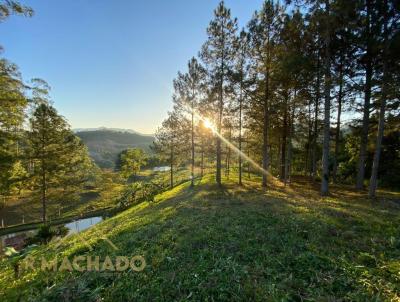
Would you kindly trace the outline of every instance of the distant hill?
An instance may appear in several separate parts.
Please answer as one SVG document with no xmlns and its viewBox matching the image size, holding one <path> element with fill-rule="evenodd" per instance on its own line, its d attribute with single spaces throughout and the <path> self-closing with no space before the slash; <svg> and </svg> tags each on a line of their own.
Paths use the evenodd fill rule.
<svg viewBox="0 0 400 302">
<path fill-rule="evenodd" d="M 154 140 L 153 135 L 146 135 L 127 129 L 92 128 L 90 129 L 74 129 L 75 134 L 82 139 L 83 142 L 87 145 L 90 154 L 96 163 L 98 165 L 103 168 L 114 168 L 119 153 L 127 148 L 138 147 L 147 150 Z"/>
<path fill-rule="evenodd" d="M 154 134 L 144 134 L 131 129 L 113 128 L 101 127 L 97 127 L 99 128 L 76 128 L 72 130 L 76 133 L 80 132 L 84 132 L 103 131 L 107 131 L 122 132 L 126 132 L 136 134 L 138 134 L 142 136 L 154 136 Z"/>
</svg>

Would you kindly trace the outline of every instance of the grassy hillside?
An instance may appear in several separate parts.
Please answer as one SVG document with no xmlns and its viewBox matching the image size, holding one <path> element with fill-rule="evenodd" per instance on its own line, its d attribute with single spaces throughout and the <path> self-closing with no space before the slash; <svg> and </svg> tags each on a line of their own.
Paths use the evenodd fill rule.
<svg viewBox="0 0 400 302">
<path fill-rule="evenodd" d="M 286 189 L 277 184 L 265 192 L 259 189 L 259 185 L 248 180 L 241 189 L 230 182 L 220 189 L 214 185 L 211 176 L 203 178 L 193 190 L 185 183 L 158 196 L 154 202 L 139 204 L 83 233 L 66 240 L 57 247 L 55 243 L 32 250 L 30 256 L 43 256 L 47 258 L 78 255 L 125 256 L 142 255 L 148 264 L 142 272 L 41 272 L 37 270 L 23 273 L 19 278 L 15 278 L 13 266 L 9 260 L 1 260 L 0 265 L 0 301 L 129 301 L 371 301 L 400 301 L 400 218 L 399 193 L 381 192 L 384 197 L 379 203 L 373 203 L 345 188 L 334 188 L 331 197 L 321 199 L 313 187 L 298 182 Z M 100 238 L 106 235 L 119 250 L 114 250 Z M 81 238 L 85 239 L 94 250 L 91 251 Z"/>
<path fill-rule="evenodd" d="M 113 172 L 104 171 L 101 176 L 102 178 L 101 185 L 100 183 L 93 187 L 86 189 L 82 189 L 79 195 L 72 199 L 68 198 L 64 200 L 49 199 L 46 204 L 47 210 L 47 217 L 51 220 L 73 216 L 78 217 L 93 211 L 98 211 L 102 209 L 116 206 L 116 200 L 120 194 L 124 187 L 123 183 L 119 182 L 118 175 Z M 41 221 L 42 217 L 42 203 L 36 192 L 25 190 L 22 194 L 13 198 L 9 198 L 5 204 L 0 208 L 0 222 L 2 219 L 6 227 L 21 224 L 23 219 L 25 223 L 31 223 Z M 48 189 L 48 192 L 51 192 L 52 196 L 56 196 L 61 191 Z M 6 229 L 0 229 L 0 234 L 10 232 Z"/>
<path fill-rule="evenodd" d="M 125 132 L 106 129 L 98 129 L 100 130 L 84 131 L 80 131 L 76 133 L 88 147 L 91 156 L 100 167 L 105 168 L 114 168 L 117 157 L 120 152 L 131 147 L 139 147 L 148 150 L 154 139 L 154 137 L 126 131 Z"/>
<path fill-rule="evenodd" d="M 118 200 L 123 192 L 125 187 L 125 182 L 122 180 L 117 172 L 107 171 L 102 171 L 102 181 L 98 186 L 88 189 L 83 189 L 78 198 L 73 200 L 69 199 L 61 201 L 59 200 L 49 199 L 47 203 L 47 218 L 53 221 L 57 219 L 74 216 L 78 217 L 89 214 L 94 211 L 97 212 L 106 208 L 114 208 L 118 206 Z M 0 204 L 0 222 L 3 220 L 5 227 L 20 225 L 23 219 L 25 223 L 36 223 L 42 220 L 42 203 L 38 196 L 33 192 L 26 190 L 21 195 L 14 198 L 9 198 L 5 204 Z M 157 172 L 150 169 L 139 171 L 134 180 L 146 183 L 153 182 L 163 186 L 169 186 L 169 172 Z M 175 183 L 180 183 L 190 178 L 190 172 L 186 168 L 175 172 Z M 0 234 L 6 234 L 11 232 L 7 228 L 3 229 L 0 228 Z M 57 195 L 56 191 L 53 195 Z"/>
</svg>

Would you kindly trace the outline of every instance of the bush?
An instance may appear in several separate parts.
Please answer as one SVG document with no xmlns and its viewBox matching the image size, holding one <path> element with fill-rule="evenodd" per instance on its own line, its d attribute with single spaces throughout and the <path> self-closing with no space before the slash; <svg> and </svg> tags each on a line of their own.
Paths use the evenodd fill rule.
<svg viewBox="0 0 400 302">
<path fill-rule="evenodd" d="M 39 242 L 44 243 L 48 243 L 56 234 L 56 230 L 52 227 L 48 225 L 41 225 L 39 228 L 37 235 L 35 237 L 37 238 Z"/>
<path fill-rule="evenodd" d="M 136 182 L 126 186 L 117 201 L 119 207 L 123 208 L 145 201 L 153 201 L 155 196 L 165 190 L 165 187 L 159 185 L 154 183 L 148 183 Z"/>
<path fill-rule="evenodd" d="M 55 235 L 58 236 L 63 237 L 67 235 L 69 231 L 69 229 L 63 225 L 61 225 L 56 227 L 55 228 Z"/>
<path fill-rule="evenodd" d="M 5 203 L 4 199 L 2 198 L 1 197 L 0 204 L 0 210 L 4 209 L 6 204 Z"/>
<path fill-rule="evenodd" d="M 58 236 L 62 237 L 67 235 L 69 230 L 68 228 L 63 225 L 59 226 L 41 225 L 38 230 L 38 233 L 33 237 L 28 239 L 27 244 L 28 245 L 34 244 L 38 243 L 45 244 L 51 241 L 54 237 Z"/>
</svg>

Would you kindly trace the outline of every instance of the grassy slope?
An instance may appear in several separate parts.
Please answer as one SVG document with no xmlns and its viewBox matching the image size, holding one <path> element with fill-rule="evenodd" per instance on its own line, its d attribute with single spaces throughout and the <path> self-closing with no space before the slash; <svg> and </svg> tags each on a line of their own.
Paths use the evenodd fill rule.
<svg viewBox="0 0 400 302">
<path fill-rule="evenodd" d="M 358 195 L 344 189 L 336 189 L 330 198 L 320 199 L 314 189 L 298 183 L 286 190 L 277 186 L 265 192 L 261 191 L 255 183 L 247 182 L 242 189 L 230 183 L 219 189 L 212 183 L 211 177 L 206 177 L 196 188 L 190 189 L 186 183 L 158 196 L 155 203 L 142 203 L 104 222 L 82 234 L 95 249 L 90 252 L 77 236 L 72 238 L 55 250 L 54 244 L 34 250 L 33 255 L 46 255 L 47 259 L 53 256 L 89 254 L 96 255 L 143 255 L 148 263 L 143 272 L 105 273 L 97 272 L 75 273 L 54 273 L 30 272 L 17 279 L 13 278 L 13 270 L 8 261 L 0 261 L 0 297 L 5 294 L 6 301 L 13 301 L 21 297 L 23 302 L 29 297 L 34 301 L 99 301 L 100 296 L 106 301 L 250 301 L 338 301 L 342 298 L 349 301 L 400 301 L 400 206 L 390 200 L 399 199 L 399 195 L 390 194 L 379 204 L 372 204 Z M 115 251 L 98 238 L 106 234 L 119 249 Z"/>
<path fill-rule="evenodd" d="M 61 204 L 59 201 L 49 200 L 47 204 L 47 208 L 48 218 L 52 220 L 60 218 L 58 214 L 61 205 L 61 218 L 69 216 L 75 216 L 79 218 L 80 214 L 105 208 L 115 206 L 114 200 L 123 187 L 124 186 L 116 184 L 102 191 L 90 190 L 84 191 L 78 200 L 67 200 Z M 18 225 L 22 223 L 22 217 L 24 217 L 25 223 L 31 223 L 41 221 L 42 215 L 42 206 L 41 201 L 31 195 L 26 196 L 26 197 L 15 200 L 8 201 L 6 206 L 0 210 L 0 222 L 3 218 L 6 227 L 14 225 Z"/>
<path fill-rule="evenodd" d="M 68 217 L 79 217 L 83 214 L 101 210 L 106 208 L 115 207 L 117 204 L 116 200 L 125 186 L 112 178 L 118 178 L 117 173 L 108 171 L 105 175 L 106 178 L 102 186 L 93 190 L 83 190 L 79 200 L 67 200 L 61 203 L 57 201 L 50 199 L 47 204 L 47 215 L 50 220 L 61 219 Z M 26 224 L 31 223 L 40 222 L 42 218 L 42 204 L 38 197 L 34 197 L 31 192 L 26 191 L 21 197 L 8 200 L 4 208 L 0 207 L 0 225 L 2 218 L 6 227 L 15 226 L 21 226 L 23 217 Z M 151 169 L 140 171 L 136 181 L 150 182 L 151 181 L 161 184 L 169 185 L 169 172 L 153 172 Z M 190 173 L 187 169 L 183 169 L 175 173 L 175 184 L 183 181 L 189 179 Z M 0 234 L 5 233 L 10 233 L 7 229 L 0 229 Z M 58 214 L 61 206 L 61 218 Z"/>
</svg>

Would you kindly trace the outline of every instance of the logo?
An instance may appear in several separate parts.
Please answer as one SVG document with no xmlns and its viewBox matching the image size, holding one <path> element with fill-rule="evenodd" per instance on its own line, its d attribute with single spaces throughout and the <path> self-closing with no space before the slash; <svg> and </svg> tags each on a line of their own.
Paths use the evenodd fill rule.
<svg viewBox="0 0 400 302">
<path fill-rule="evenodd" d="M 18 276 L 23 272 L 31 270 L 38 270 L 50 272 L 76 271 L 81 272 L 93 271 L 100 272 L 121 272 L 129 270 L 137 272 L 143 271 L 147 265 L 144 257 L 140 255 L 131 256 L 131 257 L 121 255 L 115 256 L 115 253 L 120 249 L 106 236 L 99 236 L 93 235 L 94 237 L 99 238 L 99 242 L 104 242 L 114 251 L 113 255 L 107 255 L 103 256 L 95 255 L 93 246 L 78 233 L 71 233 L 66 236 L 50 243 L 49 249 L 54 249 L 57 251 L 63 244 L 68 243 L 67 239 L 75 236 L 89 250 L 91 255 L 86 255 L 64 256 L 65 257 L 56 256 L 52 259 L 48 259 L 44 257 L 36 257 L 29 255 L 18 263 Z"/>
</svg>

